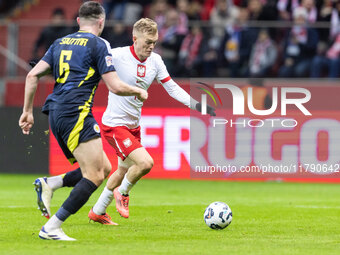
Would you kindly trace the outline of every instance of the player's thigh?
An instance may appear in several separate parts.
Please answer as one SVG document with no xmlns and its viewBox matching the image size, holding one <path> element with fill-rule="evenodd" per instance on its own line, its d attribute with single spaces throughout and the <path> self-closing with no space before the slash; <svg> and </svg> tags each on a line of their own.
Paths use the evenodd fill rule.
<svg viewBox="0 0 340 255">
<path fill-rule="evenodd" d="M 135 164 L 147 169 L 151 169 L 154 163 L 152 158 L 151 156 L 144 147 L 140 147 L 131 152 L 128 156 L 128 158 L 132 160 Z"/>
<path fill-rule="evenodd" d="M 103 124 L 102 127 L 103 135 L 108 142 L 114 149 L 118 157 L 125 161 L 125 160 L 130 153 L 134 150 L 143 146 L 141 145 L 140 140 L 140 128 L 132 129 L 130 129 L 124 126 L 110 127 Z"/>
<path fill-rule="evenodd" d="M 103 164 L 108 162 L 105 159 L 105 154 L 103 150 L 103 147 L 101 138 L 95 138 L 88 141 L 80 143 L 74 151 L 73 153 L 75 157 L 78 162 L 84 176 L 96 174 L 100 174 L 100 173 L 104 175 L 104 167 L 106 166 Z"/>
<path fill-rule="evenodd" d="M 103 160 L 104 174 L 105 178 L 109 175 L 112 169 L 112 166 L 109 159 L 108 159 L 107 155 L 103 150 Z"/>
</svg>

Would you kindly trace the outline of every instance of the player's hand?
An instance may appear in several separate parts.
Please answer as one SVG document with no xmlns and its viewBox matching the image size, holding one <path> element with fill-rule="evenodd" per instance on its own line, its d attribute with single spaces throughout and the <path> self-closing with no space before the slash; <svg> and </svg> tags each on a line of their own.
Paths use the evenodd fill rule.
<svg viewBox="0 0 340 255">
<path fill-rule="evenodd" d="M 34 123 L 34 121 L 33 114 L 31 113 L 25 112 L 24 111 L 20 117 L 19 121 L 19 125 L 22 130 L 23 134 L 24 134 L 28 135 Z"/>
<path fill-rule="evenodd" d="M 146 90 L 142 89 L 140 89 L 139 97 L 138 95 L 137 97 L 138 99 L 143 102 L 146 100 L 147 100 L 148 96 L 148 92 Z"/>
<path fill-rule="evenodd" d="M 208 105 L 207 106 L 207 113 L 211 116 L 216 116 L 215 109 L 212 107 Z M 201 112 L 201 103 L 197 103 L 195 107 L 197 111 Z"/>
</svg>

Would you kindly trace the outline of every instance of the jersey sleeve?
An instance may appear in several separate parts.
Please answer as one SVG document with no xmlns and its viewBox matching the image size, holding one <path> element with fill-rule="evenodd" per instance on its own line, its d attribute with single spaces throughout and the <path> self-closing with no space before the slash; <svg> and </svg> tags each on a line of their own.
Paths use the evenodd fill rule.
<svg viewBox="0 0 340 255">
<path fill-rule="evenodd" d="M 167 82 L 171 80 L 171 78 L 164 63 L 162 59 L 158 54 L 156 60 L 157 70 L 157 74 L 156 78 L 158 82 L 162 84 Z"/>
<path fill-rule="evenodd" d="M 42 59 L 43 60 L 48 63 L 52 68 L 53 64 L 53 51 L 55 43 L 53 43 L 49 48 L 47 52 L 45 54 Z"/>
<path fill-rule="evenodd" d="M 122 49 L 121 47 L 116 47 L 118 48 L 112 48 L 111 51 L 112 56 L 113 60 L 113 64 L 114 63 L 119 59 L 120 55 L 119 53 L 123 50 Z"/>
<path fill-rule="evenodd" d="M 96 57 L 97 66 L 98 70 L 101 75 L 107 72 L 114 71 L 115 71 L 115 69 L 113 63 L 113 59 L 112 57 L 110 44 L 105 40 L 101 38 L 98 38 L 96 53 L 95 57 Z"/>
</svg>

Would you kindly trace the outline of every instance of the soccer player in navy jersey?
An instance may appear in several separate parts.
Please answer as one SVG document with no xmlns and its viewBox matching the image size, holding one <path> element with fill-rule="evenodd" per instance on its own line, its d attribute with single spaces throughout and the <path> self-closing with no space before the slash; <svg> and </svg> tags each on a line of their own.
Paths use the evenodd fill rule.
<svg viewBox="0 0 340 255">
<path fill-rule="evenodd" d="M 142 101 L 146 100 L 148 95 L 146 91 L 140 88 L 130 86 L 119 79 L 113 66 L 109 43 L 99 36 L 103 30 L 105 22 L 105 11 L 98 2 L 90 1 L 85 3 L 80 7 L 77 21 L 81 30 L 77 32 L 56 40 L 51 46 L 45 55 L 29 73 L 26 78 L 24 107 L 23 112 L 19 120 L 19 124 L 24 134 L 28 135 L 34 122 L 32 111 L 34 98 L 39 78 L 52 71 L 55 81 L 53 93 L 49 95 L 43 107 L 43 112 L 49 115 L 51 129 L 65 155 L 71 163 L 78 161 L 82 176 L 76 184 L 68 197 L 55 215 L 50 218 L 40 231 L 39 237 L 43 239 L 73 241 L 74 239 L 67 236 L 61 228 L 62 223 L 72 214 L 76 213 L 87 201 L 111 170 L 111 165 L 103 150 L 99 127 L 93 116 L 91 111 L 94 95 L 99 82 L 102 77 L 110 92 L 123 96 L 135 96 Z M 38 178 L 35 182 L 39 206 L 46 208 L 41 197 L 42 190 L 46 184 L 44 178 Z"/>
<path fill-rule="evenodd" d="M 151 156 L 141 144 L 140 127 L 141 110 L 143 105 L 141 101 L 134 97 L 119 97 L 112 93 L 109 93 L 108 105 L 102 119 L 102 134 L 115 150 L 118 157 L 118 168 L 110 177 L 102 193 L 94 207 L 89 212 L 88 216 L 91 220 L 107 225 L 116 225 L 105 211 L 115 197 L 116 202 L 116 208 L 120 215 L 126 218 L 129 218 L 129 192 L 142 176 L 146 175 L 151 169 L 153 165 L 153 160 Z M 200 110 L 201 106 L 197 101 L 191 98 L 189 94 L 180 87 L 170 76 L 160 55 L 153 52 L 154 47 L 158 39 L 158 32 L 157 25 L 153 20 L 146 18 L 142 18 L 134 24 L 132 33 L 134 45 L 112 49 L 112 58 L 118 75 L 122 80 L 134 86 L 147 90 L 154 80 L 159 81 L 171 97 L 192 109 Z M 42 194 L 45 205 L 49 207 L 53 192 L 61 187 L 74 185 L 82 178 L 80 169 L 77 169 L 62 175 L 50 177 L 46 179 L 40 178 L 44 184 Z M 214 108 L 207 106 L 207 111 L 211 116 L 215 116 Z"/>
</svg>

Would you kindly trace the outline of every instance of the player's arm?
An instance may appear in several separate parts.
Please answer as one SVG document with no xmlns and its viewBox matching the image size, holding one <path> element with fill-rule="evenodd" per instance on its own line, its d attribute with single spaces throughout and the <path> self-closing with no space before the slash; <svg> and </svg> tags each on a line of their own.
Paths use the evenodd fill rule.
<svg viewBox="0 0 340 255">
<path fill-rule="evenodd" d="M 165 65 L 163 61 L 159 55 L 156 55 L 156 60 L 158 72 L 157 79 L 163 86 L 169 95 L 178 101 L 190 108 L 194 110 L 201 111 L 201 104 L 194 99 L 184 90 L 174 81 L 170 77 Z M 211 115 L 212 116 L 216 116 L 215 111 L 216 110 L 208 105 L 207 106 L 207 113 Z"/>
<path fill-rule="evenodd" d="M 148 94 L 146 90 L 137 87 L 131 86 L 121 80 L 118 76 L 116 72 L 111 71 L 106 73 L 102 74 L 102 78 L 108 88 L 111 92 L 121 96 L 136 96 L 139 100 L 144 101 L 148 98 Z"/>
<path fill-rule="evenodd" d="M 194 110 L 201 111 L 201 104 L 194 99 L 183 89 L 174 81 L 171 79 L 161 84 L 165 89 L 171 97 L 182 103 L 190 108 Z M 216 116 L 214 108 L 208 105 L 207 106 L 207 113 L 211 115 L 212 116 Z"/>
<path fill-rule="evenodd" d="M 24 103 L 23 112 L 19 120 L 19 125 L 21 128 L 23 133 L 25 134 L 29 134 L 29 132 L 34 123 L 33 112 L 33 104 L 34 98 L 38 84 L 38 82 L 39 78 L 51 72 L 51 70 L 50 65 L 46 62 L 42 60 L 40 60 L 31 71 L 27 74 L 25 84 L 25 90 Z"/>
</svg>

